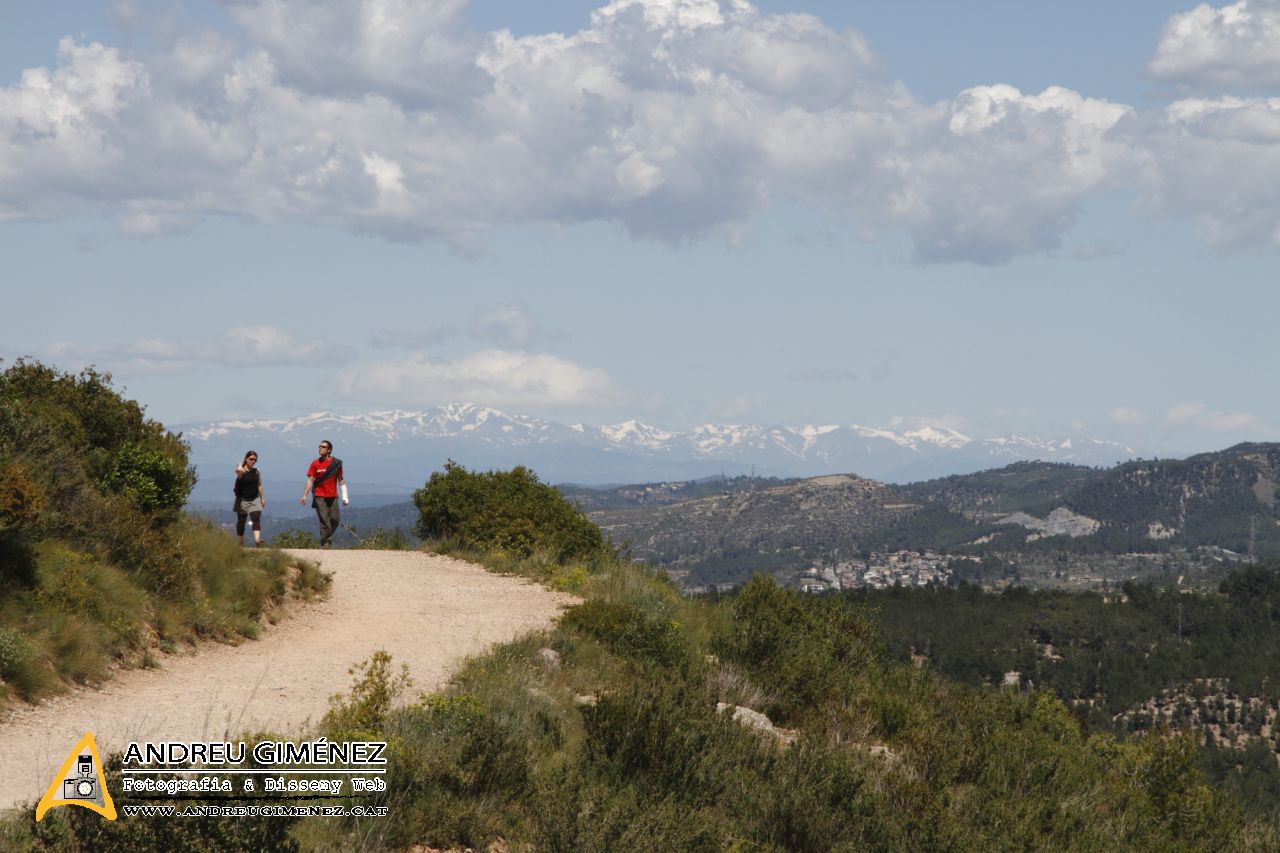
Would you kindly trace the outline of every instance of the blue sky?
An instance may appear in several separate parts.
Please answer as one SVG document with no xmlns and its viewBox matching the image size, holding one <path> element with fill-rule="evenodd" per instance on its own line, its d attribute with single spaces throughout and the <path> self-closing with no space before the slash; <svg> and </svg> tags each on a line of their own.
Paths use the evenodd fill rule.
<svg viewBox="0 0 1280 853">
<path fill-rule="evenodd" d="M 570 422 L 606 423 L 633 417 L 673 429 L 705 422 L 847 423 L 904 428 L 941 423 L 971 434 L 1095 435 L 1161 454 L 1214 449 L 1242 440 L 1280 440 L 1280 401 L 1272 395 L 1280 208 L 1280 3 L 1249 1 L 1232 4 L 847 3 L 648 0 L 538 4 L 477 0 L 118 2 L 0 5 L 0 253 L 4 258 L 0 356 L 32 355 L 69 370 L 96 363 L 166 423 L 429 406 L 461 399 Z"/>
</svg>

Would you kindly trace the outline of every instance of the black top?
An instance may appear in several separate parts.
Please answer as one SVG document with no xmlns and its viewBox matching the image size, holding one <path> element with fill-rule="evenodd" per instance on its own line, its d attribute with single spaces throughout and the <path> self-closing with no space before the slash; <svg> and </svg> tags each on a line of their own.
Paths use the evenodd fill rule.
<svg viewBox="0 0 1280 853">
<path fill-rule="evenodd" d="M 235 485 L 235 496 L 241 500 L 252 500 L 258 498 L 261 479 L 259 471 L 256 467 L 237 477 Z"/>
</svg>

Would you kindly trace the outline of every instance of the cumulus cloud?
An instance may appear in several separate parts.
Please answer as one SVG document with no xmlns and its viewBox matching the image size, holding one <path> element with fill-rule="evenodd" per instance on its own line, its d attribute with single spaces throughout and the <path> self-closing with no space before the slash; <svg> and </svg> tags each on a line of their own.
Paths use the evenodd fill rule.
<svg viewBox="0 0 1280 853">
<path fill-rule="evenodd" d="M 1210 409 L 1204 403 L 1183 401 L 1170 407 L 1165 416 L 1166 423 L 1175 426 L 1189 426 L 1216 432 L 1248 432 L 1257 433 L 1269 431 L 1267 424 L 1258 416 L 1244 412 L 1224 412 Z"/>
<path fill-rule="evenodd" d="M 475 63 L 482 37 L 465 27 L 465 10 L 470 0 L 364 0 L 360 2 L 316 2 L 312 0 L 228 0 L 229 11 L 255 44 L 270 54 L 282 83 L 323 96 L 340 96 L 357 99 L 376 91 L 408 106 L 459 107 L 492 85 L 490 77 Z"/>
<path fill-rule="evenodd" d="M 1205 3 L 1187 12 L 1173 16 L 1164 26 L 1155 55 L 1148 64 L 1148 70 L 1155 78 L 1202 87 L 1248 88 L 1277 85 L 1280 81 L 1280 4 L 1272 0 L 1242 0 L 1219 8 Z"/>
<path fill-rule="evenodd" d="M 1081 202 L 1093 191 L 1106 185 L 1132 155 L 1126 146 L 1112 141 L 1108 132 L 1132 112 L 1128 107 L 1086 97 L 1062 87 L 1051 87 L 1038 94 L 1025 94 L 1010 85 L 974 87 L 961 93 L 947 108 L 945 128 L 926 127 L 931 137 L 906 146 L 914 161 L 897 164 L 903 183 L 889 196 L 890 205 L 878 211 L 878 220 L 903 224 L 914 239 L 917 254 L 925 260 L 969 260 L 999 263 L 1019 254 L 1056 249 L 1075 221 Z"/>
<path fill-rule="evenodd" d="M 363 365 L 338 372 L 332 384 L 337 394 L 352 401 L 377 401 L 381 404 L 421 406 L 464 400 L 494 405 L 568 405 L 593 406 L 618 402 L 622 394 L 604 371 L 547 354 L 484 350 L 453 360 L 431 358 L 417 353 L 404 359 Z"/>
<path fill-rule="evenodd" d="M 1122 186 L 1142 191 L 1151 212 L 1200 216 L 1208 238 L 1220 245 L 1274 241 L 1271 103 L 1220 103 L 1197 112 L 1188 102 L 1153 116 L 1056 86 L 1031 94 L 1003 84 L 971 88 L 939 103 L 923 103 L 893 78 L 864 36 L 803 14 L 764 14 L 743 0 L 613 0 L 595 11 L 582 32 L 525 36 L 471 31 L 465 20 L 465 0 L 227 0 L 245 40 L 208 32 L 174 35 L 157 54 L 131 57 L 110 46 L 63 39 L 54 67 L 31 69 L 0 93 L 0 219 L 50 218 L 95 209 L 111 212 L 127 235 L 154 236 L 189 228 L 212 211 L 263 220 L 323 223 L 397 240 L 440 239 L 468 249 L 503 224 L 615 222 L 636 236 L 674 242 L 714 237 L 740 243 L 757 213 L 784 199 L 844 212 L 865 236 L 904 231 L 921 260 L 994 262 L 1059 248 L 1091 192 Z M 1187 55 L 1194 38 L 1172 39 L 1182 25 L 1173 19 L 1158 56 Z M 1203 191 L 1223 178 L 1250 190 L 1232 200 Z"/>
<path fill-rule="evenodd" d="M 1174 102 L 1158 114 L 1148 117 L 1123 131 L 1143 146 L 1140 164 L 1135 172 L 1144 191 L 1142 206 L 1155 213 L 1193 216 L 1204 239 L 1215 248 L 1224 249 L 1255 245 L 1280 246 L 1280 98 L 1242 98 L 1226 96 L 1212 99 L 1185 99 Z"/>
<path fill-rule="evenodd" d="M 211 366 L 239 369 L 322 363 L 340 364 L 351 359 L 354 354 L 350 348 L 311 339 L 302 339 L 289 330 L 269 324 L 232 327 L 220 338 L 175 339 L 169 338 L 147 338 L 100 343 L 56 342 L 45 349 L 51 359 L 70 364 L 94 364 L 122 375 L 183 374 Z"/>
</svg>

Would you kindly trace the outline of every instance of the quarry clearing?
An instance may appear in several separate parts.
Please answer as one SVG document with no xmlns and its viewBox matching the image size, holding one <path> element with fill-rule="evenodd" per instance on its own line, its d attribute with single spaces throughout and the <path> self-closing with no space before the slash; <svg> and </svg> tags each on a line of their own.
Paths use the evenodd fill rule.
<svg viewBox="0 0 1280 853">
<path fill-rule="evenodd" d="M 236 741 L 242 733 L 264 731 L 300 737 L 325 714 L 331 695 L 347 692 L 352 680 L 349 669 L 381 649 L 391 653 L 394 665 L 407 664 L 413 683 L 412 694 L 438 689 L 463 659 L 531 631 L 549 627 L 560 611 L 576 599 L 514 577 L 498 575 L 467 562 L 413 551 L 290 551 L 312 561 L 334 576 L 329 597 L 311 604 L 292 606 L 289 617 L 266 627 L 259 639 L 235 645 L 205 644 L 192 653 L 159 656 L 159 668 L 122 671 L 102 687 L 79 689 L 39 704 L 12 709 L 0 723 L 0 810 L 38 801 L 73 746 L 88 732 L 93 732 L 101 755 L 122 750 L 131 741 Z"/>
</svg>

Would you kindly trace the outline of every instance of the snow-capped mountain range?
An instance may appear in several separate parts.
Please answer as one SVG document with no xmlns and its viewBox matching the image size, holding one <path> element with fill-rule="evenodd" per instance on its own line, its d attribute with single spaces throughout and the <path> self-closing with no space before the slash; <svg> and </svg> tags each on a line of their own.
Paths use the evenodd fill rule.
<svg viewBox="0 0 1280 853">
<path fill-rule="evenodd" d="M 1077 437 L 1048 440 L 1022 436 L 973 438 L 940 425 L 902 432 L 853 424 L 788 426 L 706 424 L 685 432 L 666 430 L 634 420 L 606 426 L 567 425 L 472 404 L 455 403 L 420 412 L 387 411 L 348 416 L 323 412 L 283 420 L 231 421 L 178 426 L 192 447 L 192 458 L 202 476 L 193 500 L 219 499 L 229 490 L 230 472 L 250 447 L 260 453 L 262 470 L 300 481 L 320 439 L 332 440 L 350 479 L 389 494 L 420 487 L 449 457 L 472 469 L 508 468 L 520 464 L 535 470 L 545 481 L 595 484 L 684 479 L 755 472 L 760 475 L 809 476 L 830 473 L 850 473 L 891 482 L 907 482 L 1001 466 L 1015 461 L 1033 459 L 1109 466 L 1134 456 L 1136 451 L 1115 442 Z"/>
</svg>

